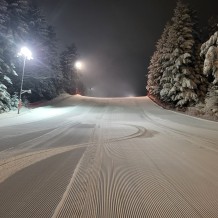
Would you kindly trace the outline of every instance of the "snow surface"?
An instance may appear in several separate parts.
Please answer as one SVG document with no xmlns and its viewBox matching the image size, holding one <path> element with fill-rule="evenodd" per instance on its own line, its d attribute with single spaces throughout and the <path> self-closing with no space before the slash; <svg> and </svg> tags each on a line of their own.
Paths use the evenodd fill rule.
<svg viewBox="0 0 218 218">
<path fill-rule="evenodd" d="M 25 208 L 20 208 L 14 213 L 20 213 L 23 217 L 35 210 L 37 215 L 37 203 L 46 204 L 54 199 L 50 199 L 49 187 L 45 193 L 37 193 L 35 190 L 42 181 L 41 176 L 42 169 L 37 167 L 36 163 L 65 152 L 72 152 L 75 148 L 87 147 L 70 179 L 67 186 L 62 187 L 64 178 L 60 177 L 60 173 L 67 170 L 58 165 L 52 174 L 59 180 L 57 189 L 62 188 L 63 192 L 53 213 L 44 217 L 193 217 L 211 217 L 216 218 L 218 213 L 218 178 L 217 174 L 218 164 L 218 123 L 195 118 L 163 109 L 151 101 L 148 97 L 130 98 L 91 98 L 79 96 L 74 96 L 52 101 L 53 105 L 48 105 L 13 117 L 1 119 L 0 138 L 0 182 L 0 190 L 4 188 L 8 181 L 7 178 L 11 178 L 11 187 L 28 182 L 27 178 L 38 178 L 34 184 L 27 184 L 29 188 L 25 199 L 20 199 L 27 202 Z M 4 199 L 8 199 L 8 205 L 3 201 L 0 210 L 5 218 L 10 211 L 6 208 L 17 208 L 20 196 L 24 197 L 22 189 L 16 189 L 15 198 L 10 198 L 4 190 Z M 43 163 L 48 170 L 55 162 L 48 161 Z M 42 196 L 40 202 L 34 202 L 38 195 Z M 13 175 L 20 180 L 13 179 Z"/>
</svg>

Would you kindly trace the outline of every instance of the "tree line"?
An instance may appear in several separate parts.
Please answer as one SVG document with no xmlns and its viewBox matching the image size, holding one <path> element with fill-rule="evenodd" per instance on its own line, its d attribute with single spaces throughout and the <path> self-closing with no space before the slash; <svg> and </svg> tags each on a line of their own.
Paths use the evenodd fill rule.
<svg viewBox="0 0 218 218">
<path fill-rule="evenodd" d="M 20 89 L 23 63 L 23 58 L 16 56 L 22 46 L 27 46 L 32 51 L 34 59 L 26 63 L 23 89 L 27 90 L 31 89 L 32 94 L 22 94 L 22 100 L 26 99 L 31 102 L 52 99 L 64 91 L 75 95 L 77 83 L 81 90 L 85 89 L 78 77 L 74 64 L 79 55 L 76 47 L 73 43 L 67 47 L 60 55 L 58 52 L 58 41 L 54 27 L 49 25 L 39 6 L 28 0 L 0 0 L 0 113 L 7 111 L 18 105 L 18 97 Z"/>
<path fill-rule="evenodd" d="M 172 18 L 166 25 L 162 34 L 156 45 L 156 49 L 151 58 L 148 69 L 147 84 L 146 88 L 148 93 L 153 99 L 176 108 L 185 108 L 190 106 L 194 106 L 198 104 L 203 104 L 209 110 L 213 110 L 214 114 L 218 112 L 218 31 L 218 17 L 214 16 L 210 17 L 207 28 L 201 28 L 198 23 L 198 18 L 196 12 L 186 4 L 180 1 L 178 1 Z"/>
</svg>

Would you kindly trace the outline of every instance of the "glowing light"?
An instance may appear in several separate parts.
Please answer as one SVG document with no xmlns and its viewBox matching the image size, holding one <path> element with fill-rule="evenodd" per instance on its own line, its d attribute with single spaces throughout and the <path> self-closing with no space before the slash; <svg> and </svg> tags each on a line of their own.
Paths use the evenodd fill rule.
<svg viewBox="0 0 218 218">
<path fill-rule="evenodd" d="M 81 70 L 83 66 L 83 65 L 81 61 L 76 61 L 75 65 L 76 69 Z"/>
<path fill-rule="evenodd" d="M 26 58 L 28 60 L 34 59 L 32 58 L 32 54 L 30 50 L 26 47 L 22 47 L 20 53 L 19 51 L 18 56 L 22 56 L 24 57 L 23 64 L 23 70 L 21 80 L 20 92 L 19 97 L 18 110 L 18 114 L 20 113 L 21 105 L 22 107 L 21 99 L 21 95 L 26 92 L 31 93 L 31 90 L 23 90 L 23 85 L 24 75 L 26 62 Z"/>
<path fill-rule="evenodd" d="M 130 94 L 126 96 L 130 98 L 135 97 L 135 95 L 134 94 Z"/>
<path fill-rule="evenodd" d="M 18 52 L 18 56 L 23 56 L 27 59 L 29 60 L 33 59 L 32 54 L 32 52 L 26 47 L 22 47 L 19 53 Z"/>
</svg>

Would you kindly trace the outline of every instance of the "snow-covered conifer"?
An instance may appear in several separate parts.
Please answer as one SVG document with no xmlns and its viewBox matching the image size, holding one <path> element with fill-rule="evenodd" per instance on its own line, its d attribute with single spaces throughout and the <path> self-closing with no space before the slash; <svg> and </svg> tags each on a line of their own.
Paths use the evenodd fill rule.
<svg viewBox="0 0 218 218">
<path fill-rule="evenodd" d="M 206 108 L 207 108 L 217 113 L 218 113 L 218 32 L 217 30 L 209 39 L 209 40 L 202 44 L 201 49 L 201 56 L 205 57 L 203 72 L 209 78 L 211 83 L 208 89 L 207 97 L 205 101 L 206 103 Z"/>
<path fill-rule="evenodd" d="M 218 31 L 211 36 L 209 40 L 202 44 L 201 49 L 201 56 L 204 56 L 205 58 L 203 71 L 206 76 L 208 76 L 212 75 L 213 77 L 213 84 L 218 84 Z"/>
<path fill-rule="evenodd" d="M 8 4 L 5 0 L 0 0 L 0 113 L 4 112 L 9 110 L 11 106 L 10 101 L 11 103 L 11 97 L 8 91 L 7 85 L 12 83 L 11 77 L 12 75 L 16 75 L 14 64 L 12 63 L 11 50 L 11 43 L 8 39 L 7 31 L 8 27 L 9 16 L 8 11 Z"/>
<path fill-rule="evenodd" d="M 201 86 L 203 82 L 203 76 L 196 66 L 196 38 L 196 31 L 198 31 L 194 29 L 194 23 L 192 17 L 192 11 L 188 7 L 188 6 L 179 1 L 174 11 L 174 15 L 172 19 L 172 24 L 170 27 L 167 42 L 166 41 L 167 52 L 165 55 L 165 60 L 163 64 L 165 68 L 160 84 L 161 84 L 162 88 L 160 92 L 161 99 L 166 102 L 171 102 L 178 106 L 186 106 L 197 103 L 200 97 L 204 93 Z"/>
<path fill-rule="evenodd" d="M 77 73 L 74 65 L 78 57 L 78 54 L 76 46 L 73 44 L 69 45 L 71 46 L 67 46 L 67 48 L 61 53 L 60 58 L 60 65 L 62 77 L 62 84 L 61 84 L 64 91 L 68 92 L 66 93 L 75 94 L 76 92 L 76 83 L 78 82 Z"/>
<path fill-rule="evenodd" d="M 162 63 L 162 62 L 164 59 L 165 54 L 166 50 L 166 42 L 170 25 L 171 24 L 167 23 L 161 36 L 156 45 L 156 50 L 153 55 L 150 61 L 150 64 L 148 68 L 149 69 L 147 79 L 147 84 L 146 88 L 150 96 L 151 94 L 153 97 L 160 98 L 160 88 L 161 90 L 160 84 L 160 80 L 162 76 L 163 70 L 164 72 L 164 67 Z"/>
</svg>

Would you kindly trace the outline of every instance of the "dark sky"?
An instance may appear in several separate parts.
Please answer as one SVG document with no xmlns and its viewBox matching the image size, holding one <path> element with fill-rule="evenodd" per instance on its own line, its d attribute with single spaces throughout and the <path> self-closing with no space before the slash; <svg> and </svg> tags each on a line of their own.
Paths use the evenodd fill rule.
<svg viewBox="0 0 218 218">
<path fill-rule="evenodd" d="M 85 67 L 81 72 L 83 79 L 88 87 L 93 87 L 93 95 L 109 97 L 116 96 L 145 95 L 145 76 L 149 62 L 155 48 L 155 43 L 159 38 L 167 21 L 171 19 L 176 4 L 176 0 L 93 0 L 35 0 L 43 10 L 50 24 L 55 26 L 58 38 L 60 42 L 60 48 L 73 42 L 78 48 L 80 55 Z M 188 3 L 198 11 L 200 21 L 205 24 L 210 16 L 217 13 L 218 1 L 210 0 L 205 1 L 195 0 L 189 0 Z"/>
</svg>

